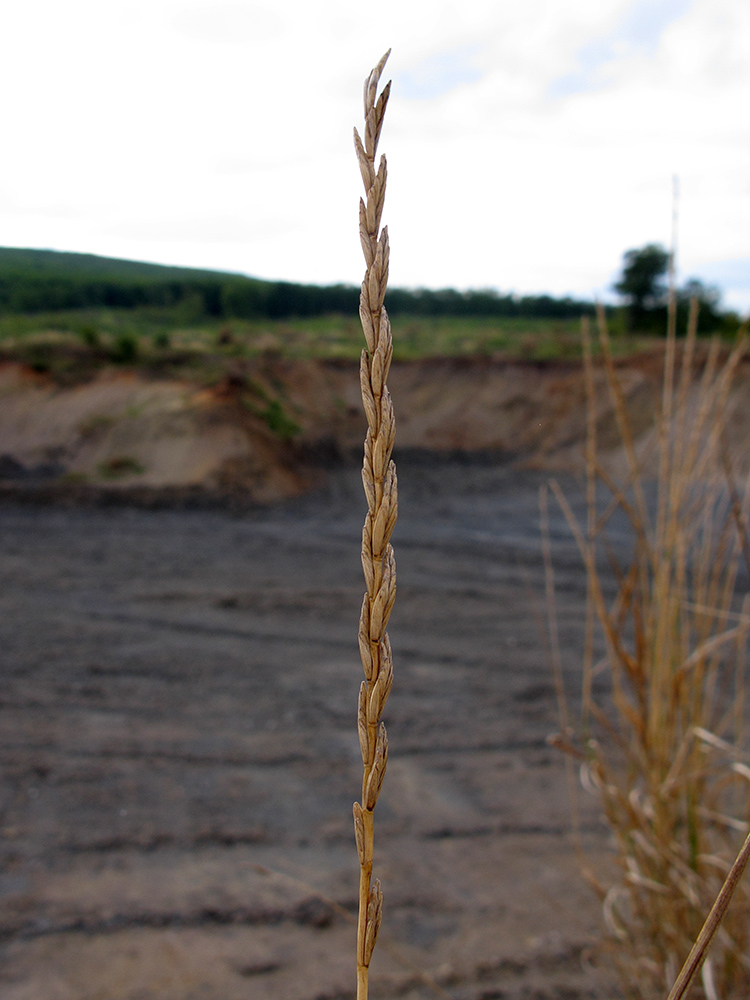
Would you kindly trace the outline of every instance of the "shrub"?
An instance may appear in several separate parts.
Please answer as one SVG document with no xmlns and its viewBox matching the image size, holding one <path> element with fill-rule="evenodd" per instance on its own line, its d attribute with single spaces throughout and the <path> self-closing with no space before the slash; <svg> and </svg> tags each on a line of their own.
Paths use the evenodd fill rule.
<svg viewBox="0 0 750 1000">
<path fill-rule="evenodd" d="M 97 466 L 97 472 L 102 478 L 109 479 L 118 479 L 126 476 L 142 474 L 145 470 L 144 466 L 136 459 L 131 456 L 125 455 L 111 458 Z"/>
<path fill-rule="evenodd" d="M 81 340 L 86 347 L 93 348 L 98 347 L 100 343 L 100 338 L 96 327 L 91 324 L 84 324 L 79 328 L 78 333 Z"/>
<path fill-rule="evenodd" d="M 138 340 L 135 334 L 128 331 L 121 331 L 116 337 L 113 345 L 110 351 L 110 359 L 116 363 L 126 364 L 134 362 L 137 358 L 138 354 Z"/>
</svg>

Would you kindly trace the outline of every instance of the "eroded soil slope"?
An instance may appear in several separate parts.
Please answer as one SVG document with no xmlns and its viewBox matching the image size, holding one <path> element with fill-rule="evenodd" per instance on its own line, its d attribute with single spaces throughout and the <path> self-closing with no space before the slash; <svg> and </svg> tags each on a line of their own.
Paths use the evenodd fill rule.
<svg viewBox="0 0 750 1000">
<path fill-rule="evenodd" d="M 6 491 L 42 491 L 72 494 L 130 493 L 134 498 L 168 494 L 227 494 L 261 502 L 297 495 L 320 481 L 321 467 L 360 454 L 364 428 L 356 364 L 346 362 L 298 361 L 264 357 L 240 363 L 209 387 L 188 381 L 149 377 L 111 368 L 78 385 L 60 386 L 47 377 L 9 363 L 0 368 L 0 482 Z M 585 391 L 582 367 L 575 363 L 526 363 L 477 358 L 427 360 L 394 364 L 389 381 L 397 414 L 397 443 L 400 450 L 424 450 L 438 454 L 489 452 L 497 459 L 533 468 L 572 469 L 581 468 L 586 421 Z M 635 432 L 645 448 L 660 396 L 661 358 L 650 354 L 617 366 Z M 739 372 L 734 394 L 735 412 L 729 437 L 739 460 L 744 461 L 750 440 L 750 374 L 746 367 Z M 598 370 L 598 442 L 603 453 L 616 463 L 619 440 L 603 372 Z"/>
</svg>

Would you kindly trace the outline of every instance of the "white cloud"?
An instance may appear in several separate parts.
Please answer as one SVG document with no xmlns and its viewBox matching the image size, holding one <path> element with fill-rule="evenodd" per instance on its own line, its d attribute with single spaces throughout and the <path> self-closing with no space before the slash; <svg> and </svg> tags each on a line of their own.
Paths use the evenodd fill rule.
<svg viewBox="0 0 750 1000">
<path fill-rule="evenodd" d="M 177 31 L 198 42 L 236 45 L 257 44 L 280 38 L 286 27 L 283 9 L 275 5 L 256 3 L 214 1 L 210 3 L 175 4 L 171 20 Z"/>
<path fill-rule="evenodd" d="M 0 87 L 4 93 L 0 244 L 47 246 L 207 266 L 304 281 L 358 281 L 363 267 L 355 228 L 360 182 L 351 146 L 351 127 L 361 121 L 361 80 L 389 45 L 393 92 L 381 146 L 388 156 L 390 173 L 386 212 L 393 244 L 392 282 L 413 285 L 497 286 L 507 290 L 586 294 L 606 290 L 626 248 L 669 239 L 672 173 L 681 176 L 680 262 L 685 276 L 710 263 L 750 258 L 750 137 L 746 111 L 750 97 L 750 6 L 743 0 L 528 0 L 522 5 L 506 0 L 382 0 L 377 17 L 347 0 L 269 2 L 169 0 L 27 1 L 8 10 L 0 43 Z M 733 297 L 743 285 L 742 269 L 732 277 Z"/>
<path fill-rule="evenodd" d="M 597 89 L 608 81 L 612 70 L 618 62 L 629 57 L 645 56 L 650 58 L 657 54 L 660 40 L 665 29 L 687 12 L 693 0 L 639 0 L 620 11 L 619 17 L 610 23 L 606 32 L 593 38 L 582 47 L 577 54 L 577 67 L 575 71 L 555 80 L 548 91 L 551 97 L 563 97 L 592 89 Z"/>
<path fill-rule="evenodd" d="M 476 82 L 481 79 L 482 72 L 474 63 L 472 57 L 476 54 L 477 46 L 463 48 L 443 50 L 424 59 L 403 73 L 399 79 L 400 91 L 405 99 L 428 100 L 438 98 L 458 87 Z"/>
</svg>

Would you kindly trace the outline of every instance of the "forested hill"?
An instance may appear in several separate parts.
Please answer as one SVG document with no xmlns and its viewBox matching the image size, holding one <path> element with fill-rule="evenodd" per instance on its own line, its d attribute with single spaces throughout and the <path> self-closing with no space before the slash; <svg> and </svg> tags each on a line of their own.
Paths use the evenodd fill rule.
<svg viewBox="0 0 750 1000">
<path fill-rule="evenodd" d="M 0 310 L 6 313 L 32 313 L 56 310 L 99 308 L 133 309 L 143 307 L 184 310 L 193 316 L 279 319 L 358 311 L 359 288 L 340 284 L 324 286 L 260 280 L 233 273 L 160 265 L 77 253 L 0 247 Z M 431 290 L 391 289 L 385 303 L 392 314 L 428 316 L 539 317 L 568 318 L 592 311 L 592 304 L 567 298 L 557 299 L 547 295 L 519 297 L 490 290 L 461 292 L 453 289 Z"/>
</svg>

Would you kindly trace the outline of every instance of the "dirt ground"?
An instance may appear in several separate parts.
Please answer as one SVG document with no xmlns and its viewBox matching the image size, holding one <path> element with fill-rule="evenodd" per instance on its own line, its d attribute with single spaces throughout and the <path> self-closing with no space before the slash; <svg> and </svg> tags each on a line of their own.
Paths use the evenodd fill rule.
<svg viewBox="0 0 750 1000">
<path fill-rule="evenodd" d="M 314 494 L 248 512 L 45 506 L 6 502 L 0 507 L 2 684 L 0 688 L 0 998 L 7 1000 L 340 1000 L 354 996 L 354 923 L 358 872 L 350 811 L 362 778 L 354 716 L 360 675 L 355 636 L 362 593 L 359 542 L 364 506 L 358 468 L 332 472 Z M 385 896 L 384 924 L 372 965 L 372 999 L 450 997 L 454 1000 L 613 997 L 605 969 L 590 958 L 601 924 L 599 903 L 581 878 L 569 835 L 569 804 L 564 757 L 546 741 L 558 726 L 553 685 L 535 608 L 544 605 L 537 491 L 545 476 L 481 463 L 399 457 L 401 513 L 394 539 L 400 584 L 391 627 L 396 677 L 386 712 L 391 756 L 376 816 L 376 868 Z M 563 518 L 553 509 L 552 532 L 566 682 L 575 693 L 582 645 L 584 573 Z M 596 867 L 608 865 L 607 837 L 592 799 L 582 798 L 583 838 Z"/>
</svg>

